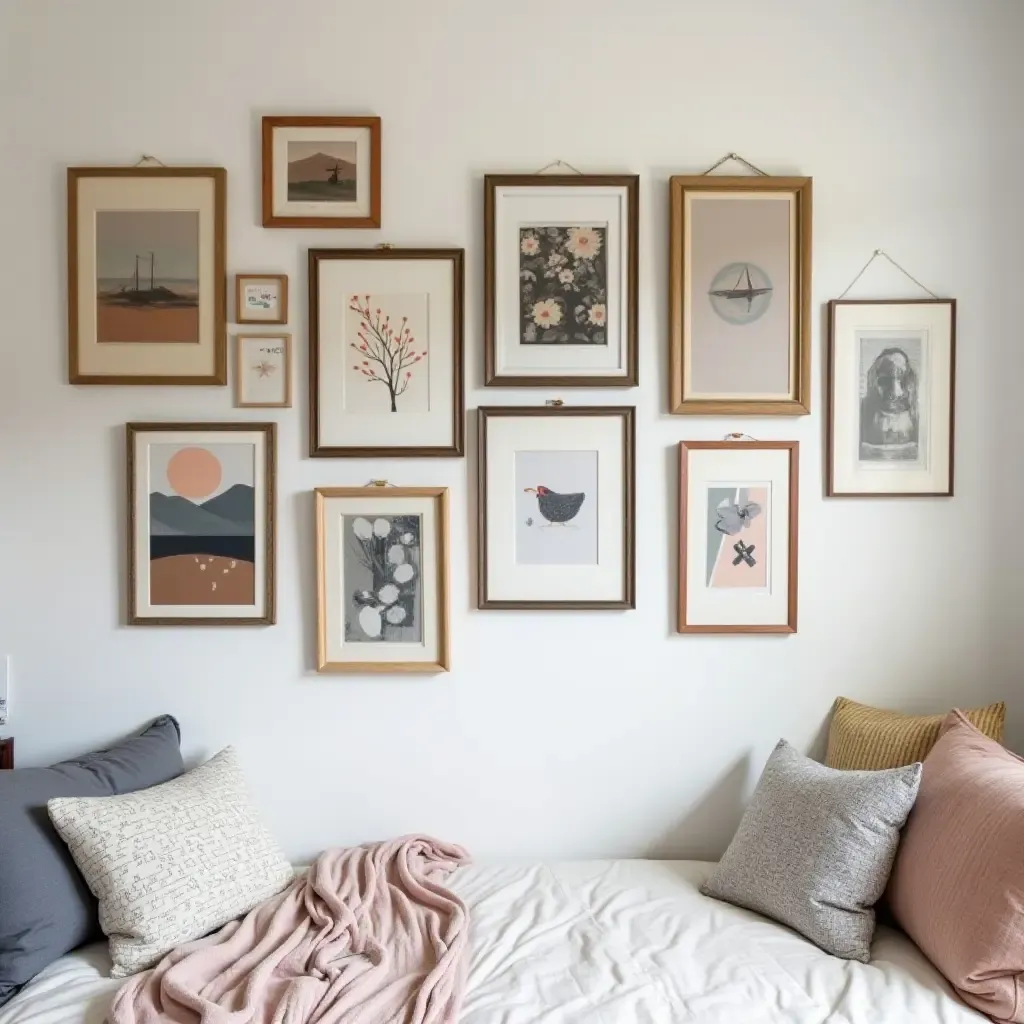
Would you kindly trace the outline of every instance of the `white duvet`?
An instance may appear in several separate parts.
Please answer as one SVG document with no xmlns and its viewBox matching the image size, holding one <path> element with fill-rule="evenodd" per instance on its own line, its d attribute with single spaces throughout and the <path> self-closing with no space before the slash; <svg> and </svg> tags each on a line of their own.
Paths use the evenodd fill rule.
<svg viewBox="0 0 1024 1024">
<path fill-rule="evenodd" d="M 608 861 L 602 862 L 478 865 L 458 870 L 452 884 L 471 909 L 472 954 L 462 1024 L 825 1024 L 980 1024 L 987 1019 L 965 1007 L 909 939 L 882 926 L 876 936 L 869 965 L 835 959 L 786 928 L 753 914 L 699 895 L 698 888 L 713 866 L 696 862 Z M 83 948 L 52 965 L 0 1011 L 0 1024 L 102 1024 L 118 983 L 106 977 L 110 965 L 104 945 Z"/>
</svg>

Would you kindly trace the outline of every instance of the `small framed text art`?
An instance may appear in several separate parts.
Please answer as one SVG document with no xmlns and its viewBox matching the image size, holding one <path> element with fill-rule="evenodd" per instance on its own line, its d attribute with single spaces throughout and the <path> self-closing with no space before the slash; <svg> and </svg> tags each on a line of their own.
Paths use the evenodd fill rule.
<svg viewBox="0 0 1024 1024">
<path fill-rule="evenodd" d="M 68 168 L 67 177 L 68 223 L 69 381 L 73 384 L 130 384 L 223 385 L 227 384 L 225 212 L 226 172 L 219 168 L 119 167 Z"/>
<path fill-rule="evenodd" d="M 267 324 L 285 324 L 288 319 L 288 277 L 282 274 L 237 274 L 236 279 L 236 322 L 244 324 L 252 323 Z"/>
<path fill-rule="evenodd" d="M 479 561 L 478 606 L 483 609 L 630 609 L 635 607 L 634 409 L 630 407 L 479 408 Z"/>
<path fill-rule="evenodd" d="M 608 387 L 637 385 L 638 175 L 535 175 L 490 175 L 485 178 L 485 382 L 486 386 L 546 387 Z"/>
<path fill-rule="evenodd" d="M 274 423 L 128 423 L 127 428 L 128 537 L 128 625 L 269 625 L 275 621 L 274 574 L 275 427 Z"/>
<path fill-rule="evenodd" d="M 274 228 L 301 227 L 310 228 L 379 228 L 381 224 L 381 121 L 379 117 L 269 116 L 262 119 L 262 188 L 263 226 Z"/>
<path fill-rule="evenodd" d="M 953 495 L 955 360 L 955 301 L 951 299 L 920 300 L 835 300 L 829 306 L 828 420 L 826 490 L 828 496 L 901 497 L 940 497 Z"/>
<path fill-rule="evenodd" d="M 363 673 L 440 672 L 449 670 L 448 553 L 448 493 L 446 487 L 368 487 L 318 488 L 315 493 L 318 578 L 318 671 Z"/>
<path fill-rule="evenodd" d="M 292 403 L 291 350 L 291 334 L 260 335 L 239 335 L 236 340 L 235 403 L 237 407 L 290 407 Z"/>
<path fill-rule="evenodd" d="M 462 456 L 463 452 L 463 310 L 464 254 L 462 249 L 314 249 L 309 252 L 310 322 L 310 454 L 314 457 Z"/>
<path fill-rule="evenodd" d="M 798 481 L 798 442 L 690 441 L 680 443 L 680 506 L 678 631 L 682 633 L 795 633 L 797 627 Z"/>
<path fill-rule="evenodd" d="M 733 177 L 704 175 L 671 177 L 670 290 L 670 411 L 679 414 L 801 415 L 810 412 L 810 335 L 812 179 L 799 177 L 747 176 Z"/>
</svg>

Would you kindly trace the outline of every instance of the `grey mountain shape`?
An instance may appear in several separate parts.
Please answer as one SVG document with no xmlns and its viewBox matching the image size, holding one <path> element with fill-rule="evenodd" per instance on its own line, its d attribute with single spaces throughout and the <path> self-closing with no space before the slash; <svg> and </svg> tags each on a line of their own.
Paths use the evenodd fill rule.
<svg viewBox="0 0 1024 1024">
<path fill-rule="evenodd" d="M 205 509 L 180 496 L 167 496 L 157 491 L 150 495 L 151 531 L 164 536 L 179 535 L 198 537 L 205 536 L 253 536 L 253 524 L 249 522 L 233 522 Z M 159 528 L 154 532 L 151 527 L 158 524 Z"/>
<path fill-rule="evenodd" d="M 253 487 L 243 484 L 236 484 L 221 494 L 200 504 L 199 508 L 238 525 L 244 525 L 250 533 L 253 529 L 255 492 Z"/>
<path fill-rule="evenodd" d="M 317 181 L 327 181 L 334 167 L 339 167 L 338 176 L 340 180 L 354 180 L 357 176 L 357 167 L 354 163 L 341 159 L 334 158 L 322 153 L 318 153 L 309 157 L 288 163 L 288 182 Z"/>
</svg>

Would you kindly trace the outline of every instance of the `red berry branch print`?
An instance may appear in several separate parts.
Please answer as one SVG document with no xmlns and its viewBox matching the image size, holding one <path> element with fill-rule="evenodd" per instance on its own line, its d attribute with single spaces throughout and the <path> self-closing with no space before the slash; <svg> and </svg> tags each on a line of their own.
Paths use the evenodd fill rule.
<svg viewBox="0 0 1024 1024">
<path fill-rule="evenodd" d="M 349 344 L 356 353 L 357 361 L 352 368 L 363 375 L 368 383 L 381 382 L 389 391 L 391 412 L 397 412 L 397 400 L 407 389 L 417 367 L 427 356 L 426 348 L 419 349 L 406 316 L 392 323 L 390 316 L 377 307 L 372 307 L 370 295 L 360 296 L 354 295 L 350 297 L 349 309 L 359 315 L 358 341 Z"/>
</svg>

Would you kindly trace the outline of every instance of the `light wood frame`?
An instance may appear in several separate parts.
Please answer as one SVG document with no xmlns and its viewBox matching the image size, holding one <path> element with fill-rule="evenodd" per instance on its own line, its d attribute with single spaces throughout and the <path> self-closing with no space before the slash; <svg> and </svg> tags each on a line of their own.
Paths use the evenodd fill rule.
<svg viewBox="0 0 1024 1024">
<path fill-rule="evenodd" d="M 227 291 L 226 250 L 226 203 L 227 173 L 225 169 L 214 167 L 123 167 L 69 167 L 67 171 L 68 353 L 69 383 L 77 385 L 227 385 Z M 172 375 L 86 374 L 79 369 L 78 345 L 79 337 L 78 306 L 78 182 L 88 177 L 157 178 L 211 177 L 214 184 L 214 373 L 207 375 L 188 376 Z"/>
<path fill-rule="evenodd" d="M 439 248 L 391 248 L 387 249 L 310 249 L 308 254 L 309 324 L 309 406 L 310 456 L 315 458 L 460 457 L 464 455 L 464 432 L 465 404 L 463 359 L 464 337 L 465 251 L 461 249 Z M 452 322 L 453 344 L 453 444 L 433 447 L 395 446 L 356 447 L 352 446 L 330 446 L 321 444 L 319 422 L 320 334 L 319 311 L 319 262 L 333 260 L 442 260 L 451 260 L 453 269 L 453 297 Z"/>
<path fill-rule="evenodd" d="M 859 498 L 909 498 L 952 497 L 954 493 L 956 359 L 956 299 L 929 298 L 925 299 L 906 299 L 830 300 L 828 308 L 828 338 L 826 399 L 827 405 L 825 451 L 826 456 L 825 493 L 826 497 Z M 949 403 L 948 476 L 947 490 L 926 492 L 881 492 L 837 491 L 834 484 L 834 454 L 833 450 L 835 402 L 835 320 L 838 307 L 846 305 L 945 305 L 950 307 L 950 380 Z"/>
<path fill-rule="evenodd" d="M 527 174 L 523 175 L 486 175 L 484 183 L 484 322 L 485 386 L 502 387 L 581 387 L 585 388 L 634 387 L 638 385 L 639 175 L 549 175 Z M 498 374 L 497 366 L 496 252 L 496 189 L 504 186 L 545 188 L 556 187 L 623 187 L 627 189 L 628 220 L 627 257 L 625 266 L 626 284 L 623 298 L 627 305 L 627 327 L 625 340 L 626 370 L 619 376 L 563 374 L 529 375 Z"/>
<path fill-rule="evenodd" d="M 239 332 L 235 337 L 235 364 L 234 369 L 235 383 L 234 387 L 235 407 L 240 408 L 291 408 L 293 399 L 292 338 L 291 333 L 267 334 L 254 334 Z M 243 374 L 242 369 L 242 341 L 251 339 L 267 342 L 280 342 L 284 348 L 285 377 L 284 381 L 285 397 L 282 402 L 248 402 L 243 400 L 242 387 Z"/>
<path fill-rule="evenodd" d="M 811 370 L 812 181 L 811 177 L 694 175 L 670 177 L 670 279 L 669 283 L 670 361 L 669 411 L 674 414 L 695 415 L 802 415 L 810 413 Z M 792 359 L 793 397 L 789 399 L 685 399 L 684 319 L 685 193 L 696 191 L 713 192 L 788 192 L 794 194 L 796 222 L 794 244 L 796 250 L 795 299 L 792 314 L 795 319 L 796 349 Z"/>
<path fill-rule="evenodd" d="M 277 228 L 371 229 L 380 227 L 382 218 L 381 175 L 382 126 L 380 117 L 320 116 L 264 116 L 262 120 L 262 214 L 264 227 Z M 276 216 L 273 211 L 273 134 L 275 129 L 288 127 L 367 128 L 370 132 L 370 213 L 365 216 L 310 216 Z"/>
<path fill-rule="evenodd" d="M 449 510 L 448 487 L 390 487 L 368 486 L 364 487 L 327 487 L 315 489 L 317 584 L 317 671 L 325 673 L 393 674 L 446 672 L 450 670 L 449 555 Z M 335 498 L 363 498 L 371 501 L 382 498 L 430 498 L 434 501 L 436 518 L 438 614 L 438 660 L 434 662 L 330 662 L 327 656 L 325 541 L 325 500 Z"/>
<path fill-rule="evenodd" d="M 288 275 L 282 274 L 236 273 L 235 304 L 236 323 L 248 325 L 285 325 L 288 321 L 289 310 L 288 303 Z M 274 281 L 278 282 L 280 317 L 271 319 L 247 318 L 243 316 L 242 290 L 247 282 Z"/>
<path fill-rule="evenodd" d="M 678 574 L 678 599 L 677 632 L 689 634 L 789 634 L 797 632 L 798 584 L 799 464 L 799 441 L 683 441 L 679 443 Z M 686 624 L 688 547 L 687 542 L 687 509 L 688 453 L 693 450 L 789 450 L 789 501 L 787 622 L 783 624 L 759 625 L 690 625 Z"/>
<path fill-rule="evenodd" d="M 631 610 L 636 608 L 635 507 L 635 406 L 578 406 L 532 407 L 478 407 L 477 534 L 479 551 L 478 562 L 478 608 L 483 610 L 496 609 L 548 610 Z M 623 479 L 625 491 L 623 498 L 623 572 L 623 598 L 616 600 L 516 600 L 493 599 L 488 597 L 487 440 L 488 421 L 500 417 L 542 417 L 556 419 L 568 417 L 600 417 L 620 417 L 623 422 Z"/>
<path fill-rule="evenodd" d="M 258 626 L 273 625 L 276 620 L 275 596 L 276 526 L 276 424 L 272 422 L 191 422 L 185 423 L 135 422 L 126 424 L 127 557 L 127 625 L 139 626 Z M 263 555 L 265 562 L 264 585 L 264 615 L 250 618 L 196 617 L 169 616 L 159 617 L 140 617 L 137 613 L 136 594 L 137 574 L 135 540 L 138 525 L 135 512 L 136 459 L 137 439 L 139 435 L 154 432 L 264 432 L 265 528 Z"/>
</svg>

